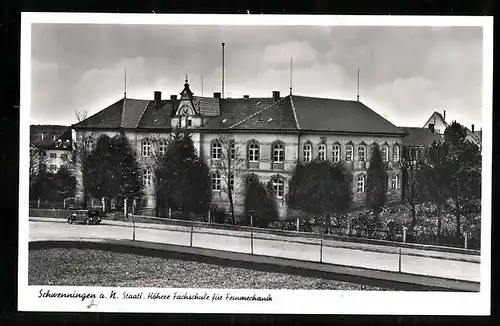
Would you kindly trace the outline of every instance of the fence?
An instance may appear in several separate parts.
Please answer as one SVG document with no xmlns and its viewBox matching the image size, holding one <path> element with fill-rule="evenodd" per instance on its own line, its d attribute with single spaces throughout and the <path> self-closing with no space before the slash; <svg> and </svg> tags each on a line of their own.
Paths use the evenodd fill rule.
<svg viewBox="0 0 500 326">
<path fill-rule="evenodd" d="M 122 236 L 133 240 L 219 250 L 257 255 L 356 267 L 447 278 L 472 281 L 479 281 L 479 255 L 456 249 L 456 252 L 440 250 L 436 247 L 424 248 L 417 248 L 410 246 L 394 246 L 377 244 L 339 241 L 332 236 L 299 232 L 282 231 L 282 234 L 277 234 L 274 230 L 270 230 L 246 227 L 240 227 L 236 230 L 229 230 L 226 226 L 197 223 L 185 224 L 181 222 L 174 224 L 145 224 L 138 222 L 131 215 L 130 224 L 121 222 L 132 227 L 124 230 Z M 98 237 L 99 229 L 98 226 L 92 234 Z"/>
</svg>

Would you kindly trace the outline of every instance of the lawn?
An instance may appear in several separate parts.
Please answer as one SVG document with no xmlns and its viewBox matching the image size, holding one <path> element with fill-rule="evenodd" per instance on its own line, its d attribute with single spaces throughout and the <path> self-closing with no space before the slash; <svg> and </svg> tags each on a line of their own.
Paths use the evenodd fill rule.
<svg viewBox="0 0 500 326">
<path fill-rule="evenodd" d="M 153 257 L 88 249 L 65 249 L 59 248 L 35 250 L 29 252 L 29 285 L 98 286 L 125 287 L 214 288 L 228 288 L 239 289 L 243 288 L 262 289 L 298 289 L 317 290 L 321 289 L 336 290 L 386 290 L 381 288 L 333 280 L 272 272 L 268 272 L 189 261 L 157 257 Z"/>
</svg>

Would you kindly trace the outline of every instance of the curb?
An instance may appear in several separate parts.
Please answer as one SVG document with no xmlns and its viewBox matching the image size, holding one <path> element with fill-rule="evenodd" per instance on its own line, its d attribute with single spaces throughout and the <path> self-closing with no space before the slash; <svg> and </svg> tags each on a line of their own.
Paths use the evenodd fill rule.
<svg viewBox="0 0 500 326">
<path fill-rule="evenodd" d="M 366 283 L 379 284 L 378 286 L 400 290 L 480 292 L 480 282 L 466 281 L 404 273 L 320 263 L 274 257 L 255 255 L 210 249 L 163 244 L 150 243 L 141 241 L 123 240 L 87 239 L 89 240 L 42 240 L 29 242 L 29 249 L 34 250 L 48 248 L 66 248 L 95 249 L 130 253 L 135 250 L 138 254 L 158 256 L 164 256 L 205 262 L 243 267 L 272 269 L 291 274 L 296 273 L 335 279 L 360 284 Z"/>
</svg>

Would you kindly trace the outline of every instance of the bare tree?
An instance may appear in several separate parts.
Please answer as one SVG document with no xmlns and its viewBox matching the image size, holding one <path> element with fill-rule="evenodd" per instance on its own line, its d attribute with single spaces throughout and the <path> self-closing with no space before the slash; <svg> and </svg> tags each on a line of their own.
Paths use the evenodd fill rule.
<svg viewBox="0 0 500 326">
<path fill-rule="evenodd" d="M 242 174 L 245 169 L 245 159 L 240 145 L 239 147 L 232 134 L 218 134 L 218 144 L 221 147 L 215 147 L 211 149 L 218 152 L 214 155 L 217 155 L 218 159 L 214 161 L 214 165 L 219 172 L 221 177 L 221 191 L 227 194 L 232 222 L 235 225 L 234 206 L 234 201 L 235 195 L 241 191 L 242 186 L 236 187 L 236 177 Z"/>
<path fill-rule="evenodd" d="M 143 151 L 142 144 L 140 145 L 139 154 L 142 158 L 142 163 L 145 168 L 150 171 L 151 175 L 151 181 L 153 188 L 154 194 L 156 197 L 155 216 L 159 216 L 159 211 L 161 205 L 161 201 L 159 197 L 159 184 L 157 175 L 157 171 L 160 165 L 161 158 L 165 155 L 170 138 L 166 136 L 156 135 L 152 135 L 147 138 L 150 144 L 150 149 L 148 153 L 142 153 Z"/>
</svg>

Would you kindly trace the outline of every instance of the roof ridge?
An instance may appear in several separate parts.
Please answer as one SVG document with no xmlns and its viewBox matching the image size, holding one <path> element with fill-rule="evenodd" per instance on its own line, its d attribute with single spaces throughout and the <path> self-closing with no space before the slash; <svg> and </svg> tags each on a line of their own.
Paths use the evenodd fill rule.
<svg viewBox="0 0 500 326">
<path fill-rule="evenodd" d="M 242 124 L 247 121 L 261 113 L 279 103 L 288 97 L 289 96 L 286 96 L 266 107 L 256 112 L 242 120 L 234 124 L 227 129 L 231 129 L 237 126 Z"/>
<path fill-rule="evenodd" d="M 135 128 L 138 128 L 139 125 L 149 105 L 150 101 L 151 100 L 145 100 L 147 101 L 143 111 L 140 116 L 136 124 Z"/>
<path fill-rule="evenodd" d="M 300 130 L 300 127 L 299 122 L 297 116 L 297 115 L 293 101 L 292 94 L 289 95 L 289 96 L 292 110 L 293 114 L 296 124 L 298 130 Z"/>
</svg>

